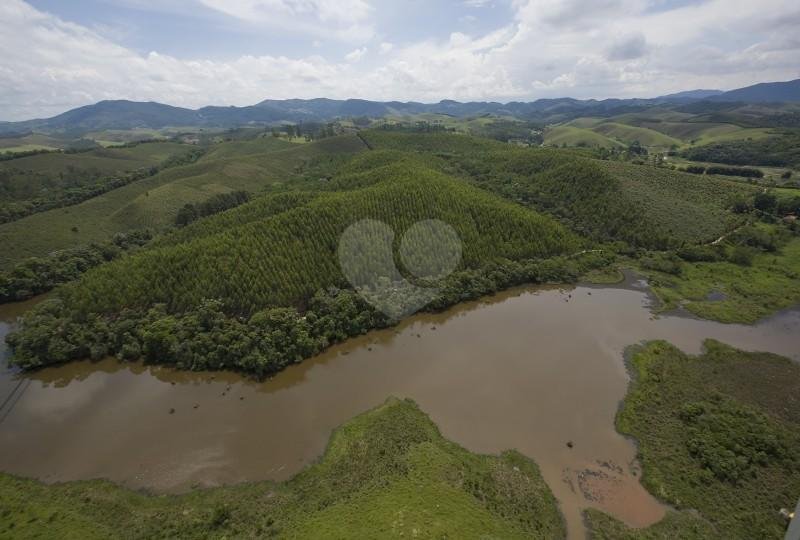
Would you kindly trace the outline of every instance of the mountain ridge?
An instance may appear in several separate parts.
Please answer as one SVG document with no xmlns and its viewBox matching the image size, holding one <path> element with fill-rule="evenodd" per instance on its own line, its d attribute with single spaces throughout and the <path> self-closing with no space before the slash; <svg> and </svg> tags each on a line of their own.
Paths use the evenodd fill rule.
<svg viewBox="0 0 800 540">
<path fill-rule="evenodd" d="M 652 98 L 617 98 L 580 100 L 573 98 L 543 98 L 528 102 L 514 101 L 503 103 L 492 101 L 461 102 L 445 99 L 435 103 L 388 101 L 383 102 L 359 99 L 338 100 L 329 98 L 266 100 L 247 106 L 206 106 L 195 110 L 151 101 L 107 100 L 69 110 L 53 117 L 15 122 L 0 122 L 0 133 L 39 132 L 86 132 L 106 129 L 161 128 L 180 126 L 221 127 L 227 128 L 248 125 L 272 125 L 282 123 L 325 122 L 340 118 L 365 116 L 378 117 L 393 115 L 444 114 L 459 117 L 487 115 L 508 115 L 530 120 L 550 123 L 569 120 L 581 116 L 609 116 L 630 112 L 638 112 L 651 107 L 683 105 L 705 101 L 724 102 L 800 102 L 800 80 L 759 84 L 726 92 L 715 90 L 693 90 Z"/>
</svg>

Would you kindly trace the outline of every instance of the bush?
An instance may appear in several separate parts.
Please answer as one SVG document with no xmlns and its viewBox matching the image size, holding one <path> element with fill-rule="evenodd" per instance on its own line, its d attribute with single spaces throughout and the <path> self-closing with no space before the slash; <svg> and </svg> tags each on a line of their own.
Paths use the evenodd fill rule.
<svg viewBox="0 0 800 540">
<path fill-rule="evenodd" d="M 719 245 L 699 245 L 695 246 L 687 246 L 682 248 L 677 251 L 677 255 L 682 259 L 689 262 L 717 262 L 725 259 L 725 252 L 723 247 Z"/>
<path fill-rule="evenodd" d="M 682 264 L 680 259 L 677 255 L 670 253 L 656 253 L 642 258 L 640 263 L 644 268 L 674 275 L 681 275 L 682 271 Z"/>
<path fill-rule="evenodd" d="M 703 166 L 691 165 L 687 166 L 684 170 L 687 172 L 700 175 L 705 174 L 707 168 Z"/>
<path fill-rule="evenodd" d="M 710 400 L 684 404 L 679 412 L 679 417 L 686 427 L 687 440 L 686 444 L 690 455 L 696 459 L 703 468 L 710 470 L 718 480 L 737 484 L 744 480 L 756 476 L 756 467 L 763 467 L 775 462 L 781 463 L 791 456 L 792 452 L 782 432 L 774 427 L 764 415 L 753 409 L 713 395 Z"/>
<path fill-rule="evenodd" d="M 250 199 L 250 195 L 245 191 L 233 191 L 231 192 L 218 194 L 197 205 L 189 204 L 184 205 L 179 211 L 176 217 L 175 224 L 181 228 L 198 219 L 212 215 L 242 205 Z"/>
<path fill-rule="evenodd" d="M 739 168 L 733 167 L 711 166 L 706 169 L 706 174 L 715 175 L 735 176 L 751 178 L 763 178 L 764 174 L 762 170 L 751 168 Z"/>
<path fill-rule="evenodd" d="M 757 209 L 768 213 L 772 213 L 775 211 L 777 204 L 777 200 L 776 196 L 770 193 L 760 193 L 755 196 L 753 206 Z"/>
<path fill-rule="evenodd" d="M 734 246 L 731 250 L 728 257 L 729 261 L 740 266 L 751 266 L 754 258 L 755 252 L 752 248 L 745 246 Z"/>
</svg>

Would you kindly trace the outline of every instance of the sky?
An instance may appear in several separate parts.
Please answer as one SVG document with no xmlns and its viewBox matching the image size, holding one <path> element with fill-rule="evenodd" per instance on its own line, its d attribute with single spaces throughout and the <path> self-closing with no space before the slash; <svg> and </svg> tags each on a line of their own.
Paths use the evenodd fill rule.
<svg viewBox="0 0 800 540">
<path fill-rule="evenodd" d="M 650 97 L 691 89 L 732 89 L 760 82 L 800 79 L 800 1 L 791 0 L 149 0 L 0 0 L 0 120 L 8 121 L 50 116 L 108 98 L 153 101 L 192 108 L 208 105 L 251 105 L 266 99 L 329 97 L 434 102 L 443 99 L 509 101 L 527 101 L 551 97 L 604 98 Z"/>
</svg>

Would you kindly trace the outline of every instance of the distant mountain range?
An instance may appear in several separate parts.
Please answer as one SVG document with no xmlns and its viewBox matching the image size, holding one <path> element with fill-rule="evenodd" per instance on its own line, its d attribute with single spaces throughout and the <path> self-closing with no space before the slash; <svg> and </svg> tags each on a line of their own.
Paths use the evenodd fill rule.
<svg viewBox="0 0 800 540">
<path fill-rule="evenodd" d="M 752 103 L 783 102 L 800 102 L 800 79 L 784 82 L 762 83 L 757 84 L 743 88 L 729 91 L 709 98 L 710 100 L 717 101 Z"/>
<path fill-rule="evenodd" d="M 763 83 L 740 89 L 724 92 L 717 90 L 694 90 L 648 99 L 626 99 L 580 100 L 570 98 L 542 99 L 531 102 L 461 102 L 445 100 L 432 104 L 413 102 L 380 102 L 356 99 L 338 100 L 321 98 L 311 99 L 266 100 L 253 106 L 237 107 L 208 106 L 195 110 L 151 102 L 136 102 L 123 100 L 105 101 L 71 110 L 51 118 L 14 122 L 0 122 L 0 133 L 49 132 L 80 133 L 107 129 L 158 128 L 176 126 L 221 127 L 273 124 L 284 122 L 325 122 L 333 119 L 364 116 L 375 117 L 432 113 L 463 117 L 489 114 L 503 115 L 543 122 L 559 122 L 582 116 L 611 116 L 628 112 L 637 112 L 658 106 L 672 107 L 705 101 L 757 103 L 770 102 L 800 102 L 800 79 L 787 82 Z"/>
</svg>

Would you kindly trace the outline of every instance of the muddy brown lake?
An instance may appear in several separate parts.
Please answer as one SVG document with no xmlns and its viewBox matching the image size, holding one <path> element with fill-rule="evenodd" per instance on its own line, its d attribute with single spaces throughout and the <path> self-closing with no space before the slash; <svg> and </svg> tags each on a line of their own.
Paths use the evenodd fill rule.
<svg viewBox="0 0 800 540">
<path fill-rule="evenodd" d="M 519 288 L 476 302 L 463 304 L 441 314 L 416 315 L 394 328 L 370 333 L 334 347 L 261 383 L 229 373 L 192 373 L 113 360 L 74 363 L 24 375 L 3 368 L 0 385 L 0 470 L 50 482 L 104 477 L 130 487 L 169 492 L 254 480 L 285 480 L 320 456 L 334 427 L 383 402 L 389 395 L 413 398 L 447 436 L 473 452 L 494 453 L 513 447 L 535 460 L 557 498 L 567 521 L 570 537 L 583 537 L 582 508 L 599 507 L 633 526 L 645 526 L 661 519 L 666 509 L 640 485 L 635 444 L 616 432 L 613 419 L 629 382 L 623 358 L 625 347 L 645 340 L 666 339 L 689 353 L 699 353 L 704 339 L 713 338 L 747 350 L 771 351 L 800 360 L 800 310 L 787 310 L 752 326 L 726 325 L 679 315 L 652 316 L 649 295 L 634 279 L 617 287 Z M 4 334 L 26 305 L 0 306 L 0 335 Z"/>
</svg>

